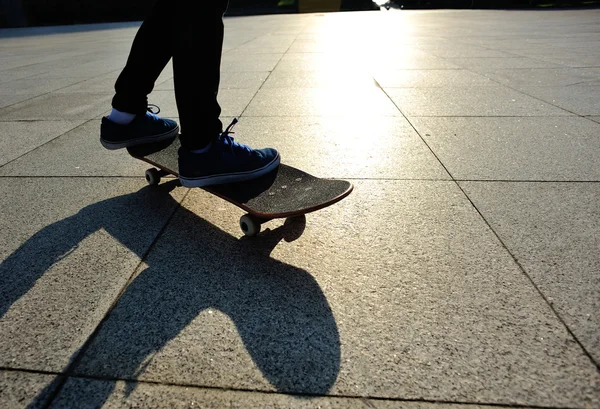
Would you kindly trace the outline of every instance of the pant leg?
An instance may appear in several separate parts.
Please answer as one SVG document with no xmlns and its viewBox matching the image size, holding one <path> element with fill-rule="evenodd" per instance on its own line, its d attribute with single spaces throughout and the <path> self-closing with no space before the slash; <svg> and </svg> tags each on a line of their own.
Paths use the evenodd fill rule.
<svg viewBox="0 0 600 409">
<path fill-rule="evenodd" d="M 126 65 L 115 83 L 115 94 L 112 101 L 112 106 L 119 111 L 136 114 L 145 114 L 148 103 L 147 95 L 153 90 L 156 80 L 173 55 L 175 19 L 173 17 L 173 0 L 157 0 L 138 30 L 134 39 Z"/>
<path fill-rule="evenodd" d="M 224 31 L 223 16 L 227 9 L 228 0 L 213 0 L 202 2 L 184 0 L 177 2 L 178 18 L 173 57 L 173 68 L 175 88 L 175 94 L 181 130 L 181 142 L 184 147 L 190 149 L 197 149 L 205 146 L 222 132 L 222 124 L 219 118 L 221 111 L 217 98 L 220 80 L 220 70 Z"/>
</svg>

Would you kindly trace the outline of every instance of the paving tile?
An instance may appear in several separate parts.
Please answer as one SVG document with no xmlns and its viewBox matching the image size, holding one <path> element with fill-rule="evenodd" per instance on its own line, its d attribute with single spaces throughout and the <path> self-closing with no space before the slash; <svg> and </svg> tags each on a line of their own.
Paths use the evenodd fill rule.
<svg viewBox="0 0 600 409">
<path fill-rule="evenodd" d="M 11 105 L 16 104 L 36 97 L 38 96 L 33 94 L 25 95 L 15 95 L 9 94 L 11 95 L 0 95 L 0 115 L 2 114 L 3 110 L 3 108 L 9 107 Z"/>
<path fill-rule="evenodd" d="M 182 198 L 185 189 L 174 189 L 168 184 L 158 189 L 149 188 L 143 180 L 118 180 L 102 178 L 87 179 L 57 178 L 6 178 L 0 178 L 2 215 L 0 222 L 0 285 L 3 290 L 0 300 L 0 367 L 59 372 L 65 368 L 99 323 Z"/>
<path fill-rule="evenodd" d="M 242 236 L 237 220 L 240 210 L 198 189 L 192 190 L 180 209 L 84 355 L 74 374 L 220 388 L 398 399 L 517 405 L 585 407 L 597 405 L 600 394 L 597 369 L 453 182 L 405 182 L 357 181 L 354 193 L 336 205 L 289 222 L 271 221 L 260 235 L 249 240 Z"/>
<path fill-rule="evenodd" d="M 358 70 L 350 69 L 342 71 L 335 69 L 327 69 L 316 71 L 312 71 L 302 70 L 298 72 L 292 72 L 285 70 L 276 69 L 269 76 L 264 85 L 264 88 L 340 88 L 353 89 L 365 87 L 366 88 L 371 88 L 375 86 L 374 77 L 365 70 Z"/>
<path fill-rule="evenodd" d="M 261 54 L 259 58 L 251 54 L 240 54 L 224 53 L 221 62 L 221 72 L 257 72 L 272 71 L 281 59 L 282 55 L 281 53 L 269 54 Z"/>
<path fill-rule="evenodd" d="M 350 53 L 339 52 L 327 53 L 286 53 L 281 59 L 274 70 L 287 72 L 291 76 L 291 71 L 295 74 L 304 71 L 322 71 L 329 72 L 336 71 L 342 73 L 347 70 L 354 71 L 360 70 L 364 71 L 366 67 L 361 63 L 357 56 Z"/>
<path fill-rule="evenodd" d="M 520 90 L 525 93 L 579 115 L 600 115 L 600 98 L 597 97 L 600 95 L 600 85 L 594 85 L 582 84 L 565 87 L 532 87 L 526 86 L 520 87 Z"/>
<path fill-rule="evenodd" d="M 254 38 L 246 39 L 235 47 L 235 49 L 225 54 L 225 56 L 236 55 L 261 54 L 261 59 L 263 54 L 279 54 L 279 56 L 288 51 L 291 45 L 293 44 L 297 34 L 293 33 L 287 34 L 276 27 L 272 26 L 267 30 L 265 30 L 259 35 L 254 36 Z M 264 35 L 264 31 L 269 32 L 269 35 Z M 256 25 L 254 29 L 256 30 Z"/>
<path fill-rule="evenodd" d="M 51 93 L 9 106 L 0 110 L 0 121 L 17 120 L 70 120 L 91 119 L 99 115 L 110 107 L 110 102 L 112 98 L 112 94 L 108 93 L 97 93 L 69 94 Z"/>
<path fill-rule="evenodd" d="M 451 42 L 439 44 L 439 42 L 432 45 L 418 45 L 419 49 L 437 57 L 449 59 L 456 58 L 514 58 L 515 54 L 487 48 L 464 44 L 458 44 Z"/>
<path fill-rule="evenodd" d="M 228 89 L 220 88 L 218 95 L 218 100 L 221 107 L 221 115 L 226 116 L 240 116 L 251 101 L 257 90 L 258 89 L 246 88 Z M 167 117 L 178 117 L 178 112 L 176 102 L 174 89 L 172 90 L 154 90 L 148 97 L 148 102 L 160 106 L 160 116 Z M 110 104 L 106 106 L 110 109 Z"/>
<path fill-rule="evenodd" d="M 221 90 L 230 89 L 245 89 L 247 88 L 257 90 L 263 85 L 271 73 L 266 71 L 264 72 L 225 72 L 221 74 L 220 87 Z"/>
<path fill-rule="evenodd" d="M 406 116 L 520 116 L 524 117 L 531 116 L 568 116 L 573 114 L 520 92 L 504 87 L 485 86 L 487 87 L 455 87 L 433 88 L 385 88 L 386 93 Z"/>
<path fill-rule="evenodd" d="M 517 69 L 534 68 L 561 68 L 561 65 L 526 57 L 508 57 L 504 56 L 499 58 L 450 58 L 449 61 L 463 68 L 476 71 L 494 69 Z"/>
<path fill-rule="evenodd" d="M 0 167 L 11 161 L 23 155 L 57 137 L 82 124 L 84 121 L 65 121 L 59 120 L 57 121 L 5 122 L 0 122 L 1 126 L 0 131 Z"/>
<path fill-rule="evenodd" d="M 463 182 L 463 186 L 470 198 L 526 271 L 536 285 L 594 359 L 596 364 L 600 364 L 600 271 L 600 257 L 598 251 L 598 232 L 600 228 L 598 213 L 598 198 L 600 194 L 600 183 L 491 183 Z"/>
<path fill-rule="evenodd" d="M 51 394 L 56 389 L 53 383 L 55 376 L 51 375 L 12 371 L 0 370 L 0 407 L 7 409 L 40 409 L 45 408 Z"/>
<path fill-rule="evenodd" d="M 75 401 L 78 409 L 96 408 L 101 407 L 105 409 L 132 408 L 130 407 L 185 409 L 193 407 L 210 408 L 247 408 L 251 407 L 272 408 L 308 409 L 316 408 L 325 409 L 390 409 L 394 408 L 417 409 L 469 409 L 492 408 L 488 406 L 440 404 L 420 402 L 386 401 L 376 399 L 308 396 L 289 395 L 268 393 L 239 391 L 138 383 L 116 382 L 71 378 L 49 409 L 65 409 L 73 407 Z"/>
<path fill-rule="evenodd" d="M 559 50 L 546 50 L 544 53 L 539 50 L 534 50 L 531 54 L 537 58 L 547 61 L 554 64 L 559 64 L 566 67 L 579 68 L 593 67 L 598 68 L 600 65 L 600 57 L 598 57 L 596 51 L 598 46 L 596 42 L 591 48 L 579 47 L 576 45 L 572 46 L 575 48 L 563 48 Z"/>
<path fill-rule="evenodd" d="M 99 138 L 100 120 L 91 120 L 82 125 L 64 133 L 63 135 L 28 153 L 0 168 L 0 176 L 115 176 L 119 177 L 130 176 L 144 178 L 144 171 L 151 166 L 131 157 L 126 150 L 107 150 L 101 144 Z M 46 133 L 53 128 L 63 129 L 53 122 L 43 121 L 39 125 Z M 17 129 L 31 127 L 32 123 L 18 123 Z M 11 146 L 18 146 L 18 144 L 11 144 Z"/>
<path fill-rule="evenodd" d="M 600 123 L 600 116 L 587 116 L 586 118 L 595 122 Z"/>
<path fill-rule="evenodd" d="M 333 88 L 312 88 L 270 89 L 264 88 L 258 91 L 244 112 L 244 116 L 283 117 L 292 117 L 307 116 L 312 117 L 343 116 L 352 118 L 370 116 L 400 116 L 401 114 L 387 96 L 378 88 L 374 86 L 370 88 L 347 89 Z"/>
<path fill-rule="evenodd" d="M 114 91 L 114 86 L 119 72 L 114 72 L 109 74 L 85 80 L 81 80 L 75 84 L 54 91 L 60 93 L 109 93 Z"/>
<path fill-rule="evenodd" d="M 270 74 L 267 70 L 264 72 L 225 72 L 221 74 L 220 83 L 220 92 L 223 93 L 227 90 L 234 89 L 252 89 L 256 91 L 263 85 Z M 174 82 L 172 78 L 165 81 L 155 87 L 155 90 L 167 90 L 174 91 Z"/>
<path fill-rule="evenodd" d="M 4 69 L 0 70 L 0 84 L 4 84 L 4 83 L 37 75 L 41 75 L 42 73 L 46 73 L 51 70 L 46 64 L 31 64 L 33 65 L 22 66 L 18 66 L 14 68 L 8 69 Z M 5 53 L 2 53 L 3 59 L 6 59 Z"/>
<path fill-rule="evenodd" d="M 218 100 L 222 110 L 221 113 L 222 116 L 239 116 L 247 110 L 247 108 L 252 101 L 256 93 L 256 89 L 247 88 L 245 89 L 219 89 Z"/>
<path fill-rule="evenodd" d="M 515 69 L 489 70 L 481 71 L 481 74 L 493 80 L 512 87 L 528 87 L 532 86 L 541 87 L 546 87 L 569 86 L 584 83 L 591 85 L 596 81 L 600 80 L 600 73 L 591 69 L 555 68 L 551 69 Z"/>
<path fill-rule="evenodd" d="M 457 86 L 497 86 L 497 84 L 483 76 L 467 70 L 462 70 L 379 70 L 374 73 L 373 77 L 382 88 L 421 88 Z"/>
<path fill-rule="evenodd" d="M 342 72 L 348 66 L 356 68 L 366 68 L 375 70 L 384 67 L 390 70 L 396 70 L 417 69 L 421 70 L 430 69 L 460 69 L 461 67 L 445 59 L 439 58 L 417 50 L 411 49 L 405 52 L 383 54 L 375 50 L 369 50 L 369 52 L 359 53 L 323 53 L 316 55 L 311 53 L 285 54 L 277 65 L 277 69 L 289 71 L 332 69 L 337 69 Z"/>
<path fill-rule="evenodd" d="M 327 118 L 319 117 L 315 118 L 299 117 L 284 118 L 242 117 L 234 129 L 236 140 L 254 147 L 274 147 L 279 151 L 283 162 L 300 168 L 316 176 L 323 177 L 414 179 L 449 179 L 450 177 L 404 117 L 368 117 L 357 120 L 331 117 Z"/>
<path fill-rule="evenodd" d="M 600 126 L 591 121 L 580 117 L 544 118 L 507 117 L 503 118 L 455 118 L 410 118 L 411 122 L 452 176 L 458 179 L 485 180 L 591 181 L 600 179 L 600 168 L 597 164 L 600 150 L 600 140 L 596 137 L 600 131 Z"/>
<path fill-rule="evenodd" d="M 69 78 L 56 78 L 34 79 L 30 78 L 20 79 L 8 82 L 0 82 L 0 95 L 42 95 L 59 89 L 64 88 L 81 81 L 81 79 Z"/>
</svg>

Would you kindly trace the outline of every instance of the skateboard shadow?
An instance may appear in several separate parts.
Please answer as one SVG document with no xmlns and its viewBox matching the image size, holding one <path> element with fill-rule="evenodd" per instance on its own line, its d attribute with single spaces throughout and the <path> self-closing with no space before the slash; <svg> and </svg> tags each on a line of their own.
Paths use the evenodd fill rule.
<svg viewBox="0 0 600 409">
<path fill-rule="evenodd" d="M 65 257 L 85 238 L 101 228 L 143 259 L 161 226 L 151 224 L 169 219 L 165 215 L 173 214 L 168 226 L 145 260 L 145 267 L 132 279 L 111 311 L 85 343 L 72 356 L 64 374 L 104 379 L 111 386 L 94 388 L 78 404 L 82 407 L 102 407 L 114 389 L 115 379 L 161 381 L 203 386 L 258 390 L 265 388 L 292 394 L 323 395 L 329 391 L 337 378 L 340 365 L 340 341 L 336 322 L 326 298 L 315 279 L 306 271 L 271 258 L 269 254 L 281 240 L 291 241 L 300 236 L 304 228 L 304 218 L 296 218 L 273 230 L 267 230 L 252 239 L 233 237 L 178 204 L 168 192 L 177 186 L 173 181 L 87 206 L 73 216 L 54 223 L 39 231 L 0 264 L 0 286 L 3 290 L 0 306 L 0 318 L 20 299 L 53 264 Z M 37 406 L 56 386 L 63 387 L 63 381 L 58 379 L 38 395 L 29 407 Z M 249 355 L 262 377 L 252 376 L 254 369 L 242 364 Z M 227 316 L 231 322 L 205 318 L 216 311 Z M 233 367 L 210 367 L 211 357 L 217 362 L 230 362 Z"/>
</svg>

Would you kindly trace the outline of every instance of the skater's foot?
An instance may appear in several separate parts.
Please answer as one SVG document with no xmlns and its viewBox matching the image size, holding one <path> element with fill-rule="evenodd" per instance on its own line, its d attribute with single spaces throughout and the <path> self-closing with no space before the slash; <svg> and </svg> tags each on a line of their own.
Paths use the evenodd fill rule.
<svg viewBox="0 0 600 409">
<path fill-rule="evenodd" d="M 101 144 L 106 148 L 112 150 L 135 146 L 142 144 L 158 142 L 173 139 L 178 135 L 179 127 L 177 123 L 173 120 L 161 118 L 156 115 L 160 110 L 155 113 L 151 112 L 150 106 L 145 115 L 137 115 L 127 123 L 118 123 L 111 120 L 107 117 L 102 118 L 100 136 Z"/>
<path fill-rule="evenodd" d="M 234 120 L 220 136 L 205 148 L 198 151 L 191 151 L 181 147 L 179 151 L 179 179 L 184 187 L 201 187 L 218 184 L 246 181 L 263 175 L 277 168 L 280 162 L 280 154 L 273 148 L 253 149 L 248 146 L 235 142 L 234 138 L 230 136 L 231 129 L 238 119 Z"/>
</svg>

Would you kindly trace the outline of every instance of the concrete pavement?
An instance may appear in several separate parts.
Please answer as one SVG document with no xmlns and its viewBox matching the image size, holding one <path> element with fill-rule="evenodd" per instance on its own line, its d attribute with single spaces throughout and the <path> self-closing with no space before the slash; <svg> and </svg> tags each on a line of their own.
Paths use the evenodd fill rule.
<svg viewBox="0 0 600 409">
<path fill-rule="evenodd" d="M 342 202 L 295 222 L 270 221 L 259 236 L 247 239 L 237 227 L 242 211 L 198 189 L 184 189 L 169 179 L 157 187 L 146 186 L 144 165 L 121 151 L 106 151 L 99 143 L 100 118 L 109 111 L 114 81 L 124 64 L 138 23 L 0 30 L 0 408 L 163 408 L 222 407 L 463 409 L 477 407 L 600 408 L 600 9 L 517 11 L 487 10 L 381 11 L 236 17 L 227 17 L 220 95 L 224 123 L 238 116 L 235 138 L 256 147 L 273 146 L 280 150 L 284 162 L 319 176 L 351 179 L 356 190 Z M 149 98 L 167 116 L 177 119 L 170 65 L 162 74 Z"/>
</svg>

